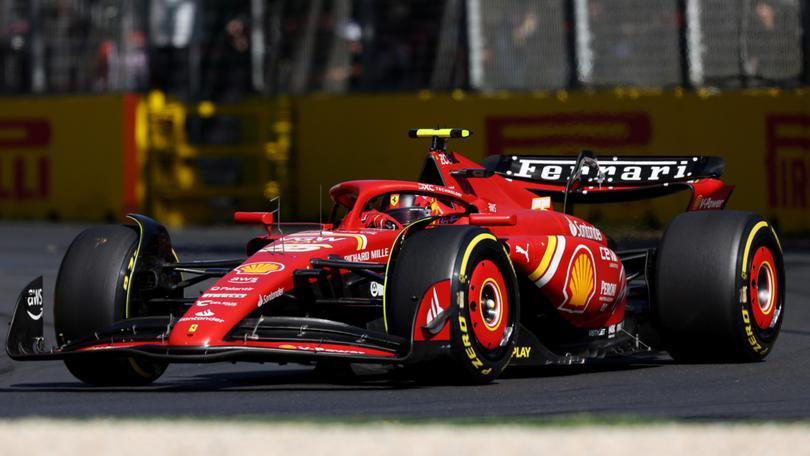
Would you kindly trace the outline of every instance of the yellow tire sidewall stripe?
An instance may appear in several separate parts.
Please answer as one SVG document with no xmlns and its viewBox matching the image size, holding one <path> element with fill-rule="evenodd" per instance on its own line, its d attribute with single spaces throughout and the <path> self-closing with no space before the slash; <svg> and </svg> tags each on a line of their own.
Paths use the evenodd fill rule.
<svg viewBox="0 0 810 456">
<path fill-rule="evenodd" d="M 459 282 L 465 283 L 467 279 L 465 273 L 467 264 L 470 256 L 473 250 L 477 244 L 487 239 L 497 242 L 495 236 L 489 233 L 481 233 L 474 237 L 465 250 L 460 267 L 459 272 Z"/>
<path fill-rule="evenodd" d="M 756 223 L 753 228 L 749 233 L 745 246 L 743 254 L 742 267 L 741 277 L 745 280 L 748 276 L 748 257 L 749 259 L 751 245 L 756 234 L 762 229 L 768 227 L 768 223 L 765 221 L 761 221 Z"/>
<path fill-rule="evenodd" d="M 143 227 L 139 220 L 135 217 L 127 216 L 128 218 L 132 220 L 137 224 L 138 228 L 138 244 L 135 251 L 133 255 L 135 259 L 132 263 L 132 268 L 129 272 L 129 278 L 127 282 L 129 285 L 133 283 L 133 278 L 139 255 L 143 236 Z M 125 303 L 125 318 L 129 318 L 129 307 L 131 286 L 127 286 L 126 292 Z"/>
</svg>

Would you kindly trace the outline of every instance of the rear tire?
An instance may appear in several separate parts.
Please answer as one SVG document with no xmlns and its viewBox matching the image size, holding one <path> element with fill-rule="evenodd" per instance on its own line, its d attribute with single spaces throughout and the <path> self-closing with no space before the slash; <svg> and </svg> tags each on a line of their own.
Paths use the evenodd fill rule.
<svg viewBox="0 0 810 456">
<path fill-rule="evenodd" d="M 130 271 L 133 265 L 139 236 L 133 228 L 115 225 L 90 228 L 80 233 L 69 247 L 60 267 L 56 283 L 54 310 L 55 328 L 58 340 L 62 342 L 77 341 L 109 326 L 116 321 L 127 319 L 126 298 Z M 162 375 L 168 364 L 135 358 L 66 359 L 65 363 L 69 371 L 78 379 L 89 384 L 102 386 L 119 385 L 144 385 L 152 382 Z"/>
<path fill-rule="evenodd" d="M 450 345 L 455 363 L 453 371 L 456 379 L 464 383 L 480 384 L 489 382 L 498 377 L 508 364 L 516 341 L 519 316 L 519 299 L 516 275 L 503 246 L 489 231 L 477 227 L 463 226 L 445 226 L 420 231 L 408 238 L 395 260 L 393 271 L 386 286 L 386 316 L 389 333 L 410 339 L 415 325 L 415 316 L 421 299 L 431 287 L 441 281 L 450 280 L 450 295 L 438 297 L 443 308 L 453 307 L 446 323 L 450 326 Z"/>
<path fill-rule="evenodd" d="M 675 218 L 666 229 L 657 253 L 653 310 L 654 321 L 662 337 L 664 347 L 677 362 L 748 362 L 762 360 L 771 350 L 779 333 L 784 312 L 785 276 L 781 248 L 775 233 L 767 221 L 754 213 L 724 211 L 684 213 Z"/>
</svg>

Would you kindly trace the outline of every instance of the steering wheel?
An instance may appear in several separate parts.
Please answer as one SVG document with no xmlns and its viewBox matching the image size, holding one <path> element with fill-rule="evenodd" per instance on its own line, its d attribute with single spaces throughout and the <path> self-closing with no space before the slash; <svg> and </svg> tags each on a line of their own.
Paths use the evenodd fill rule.
<svg viewBox="0 0 810 456">
<path fill-rule="evenodd" d="M 361 216 L 361 223 L 363 223 L 365 228 L 390 229 L 401 229 L 402 227 L 401 223 L 391 216 L 387 214 L 374 209 L 367 210 Z"/>
</svg>

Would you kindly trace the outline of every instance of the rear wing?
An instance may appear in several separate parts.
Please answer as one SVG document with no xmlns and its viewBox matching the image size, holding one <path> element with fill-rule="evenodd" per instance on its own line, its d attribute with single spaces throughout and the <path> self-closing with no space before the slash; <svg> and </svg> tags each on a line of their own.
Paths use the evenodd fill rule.
<svg viewBox="0 0 810 456">
<path fill-rule="evenodd" d="M 724 170 L 724 161 L 721 157 L 707 156 L 607 156 L 597 158 L 600 171 L 590 170 L 587 166 L 583 168 L 582 177 L 585 185 L 620 187 L 640 187 L 692 181 L 701 178 L 719 178 Z M 534 182 L 554 186 L 565 186 L 575 167 L 577 158 L 569 156 L 533 156 L 501 155 L 487 158 L 484 164 L 487 169 L 508 178 Z"/>
</svg>

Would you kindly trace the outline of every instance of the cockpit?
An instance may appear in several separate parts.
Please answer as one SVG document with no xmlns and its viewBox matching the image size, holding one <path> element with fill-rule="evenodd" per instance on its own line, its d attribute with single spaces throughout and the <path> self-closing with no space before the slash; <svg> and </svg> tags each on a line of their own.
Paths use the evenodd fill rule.
<svg viewBox="0 0 810 456">
<path fill-rule="evenodd" d="M 460 210 L 459 204 L 454 202 L 447 198 L 416 191 L 406 191 L 398 190 L 380 194 L 367 199 L 364 203 L 358 200 L 358 195 L 345 193 L 336 196 L 336 203 L 329 221 L 335 226 L 343 226 L 345 217 L 351 212 L 355 213 L 358 218 L 358 222 L 352 222 L 353 227 L 360 228 L 383 229 L 399 229 L 413 222 L 430 217 L 446 215 Z M 362 209 L 356 212 L 354 206 L 358 203 L 363 204 Z"/>
</svg>

